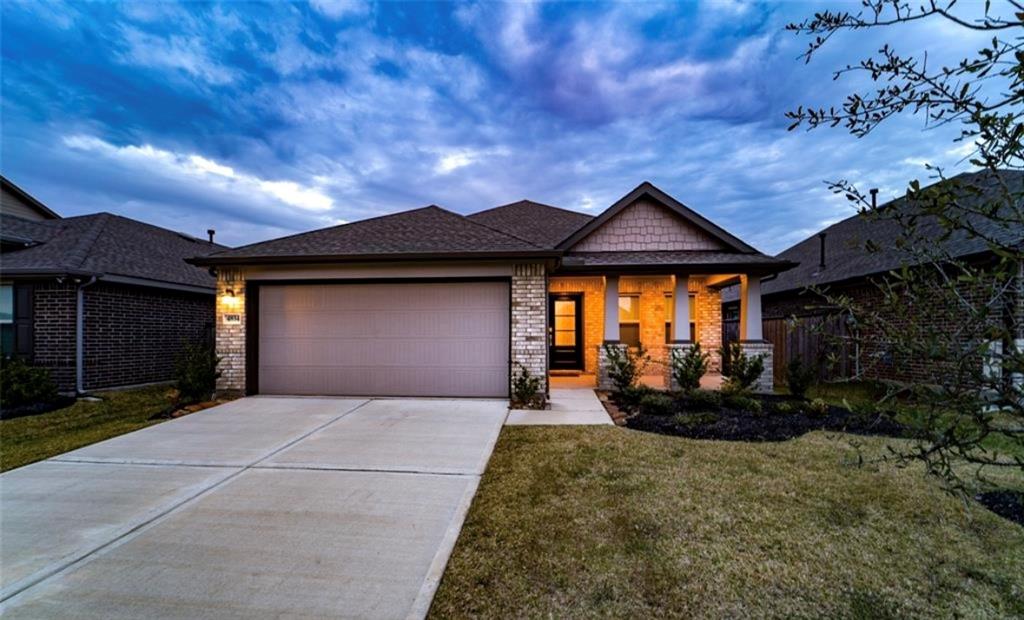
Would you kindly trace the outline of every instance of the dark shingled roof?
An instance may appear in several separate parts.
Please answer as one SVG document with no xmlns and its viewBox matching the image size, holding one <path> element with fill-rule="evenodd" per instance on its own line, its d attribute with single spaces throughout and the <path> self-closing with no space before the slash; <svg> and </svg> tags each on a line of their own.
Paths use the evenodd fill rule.
<svg viewBox="0 0 1024 620">
<path fill-rule="evenodd" d="M 426 255 L 528 254 L 542 252 L 543 248 L 530 242 L 502 232 L 436 206 L 420 208 L 262 242 L 215 253 L 207 257 L 212 262 L 230 263 L 234 260 L 295 258 L 308 260 L 320 258 L 375 258 L 386 257 L 394 259 L 420 257 Z M 206 262 L 202 257 L 194 261 L 200 265 Z"/>
<path fill-rule="evenodd" d="M 186 263 L 185 259 L 225 247 L 159 227 L 108 213 L 100 213 L 54 220 L 32 221 L 5 215 L 0 222 L 0 235 L 5 249 L 0 260 L 0 272 L 5 275 L 66 274 L 110 275 L 151 280 L 159 282 L 215 289 L 215 280 L 206 270 Z"/>
<path fill-rule="evenodd" d="M 469 215 L 467 219 L 526 240 L 543 248 L 554 248 L 561 242 L 593 219 L 591 215 L 559 208 L 527 200 L 523 200 Z"/>
<path fill-rule="evenodd" d="M 882 217 L 869 218 L 856 215 L 826 228 L 825 269 L 820 268 L 820 244 L 818 233 L 777 254 L 777 258 L 794 261 L 798 266 L 762 284 L 762 295 L 804 290 L 811 285 L 822 285 L 886 273 L 902 266 L 910 257 L 895 246 L 902 229 L 896 220 Z M 964 257 L 987 251 L 986 241 L 962 231 L 958 231 L 942 242 L 944 250 L 954 257 Z M 950 180 L 981 191 L 978 202 L 992 200 L 998 186 L 990 172 L 963 173 Z M 1024 242 L 1024 229 L 1014 230 L 995 224 L 989 218 L 976 217 L 973 224 L 1010 244 Z M 929 217 L 918 220 L 918 232 L 925 238 L 932 238 L 938 242 L 943 230 L 936 218 Z M 1001 176 L 1008 188 L 1018 196 L 1024 193 L 1024 171 L 1002 171 Z M 909 209 L 913 206 L 903 197 L 882 205 L 882 209 Z M 735 301 L 738 297 L 737 291 L 732 288 L 723 291 L 723 301 Z M 875 252 L 865 251 L 864 244 L 869 240 L 882 249 Z"/>
</svg>

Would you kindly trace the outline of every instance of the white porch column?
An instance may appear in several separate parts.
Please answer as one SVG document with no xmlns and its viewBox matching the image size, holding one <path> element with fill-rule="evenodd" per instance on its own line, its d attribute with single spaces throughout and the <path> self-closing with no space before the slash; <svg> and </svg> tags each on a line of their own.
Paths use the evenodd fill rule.
<svg viewBox="0 0 1024 620">
<path fill-rule="evenodd" d="M 605 276 L 605 304 L 604 333 L 603 338 L 605 342 L 616 342 L 620 341 L 618 300 L 619 296 L 619 276 Z"/>
<path fill-rule="evenodd" d="M 760 277 L 741 275 L 740 280 L 740 330 L 739 337 L 741 341 L 763 341 L 761 304 Z"/>
<path fill-rule="evenodd" d="M 690 342 L 689 326 L 691 319 L 689 315 L 689 302 L 688 275 L 676 275 L 673 292 L 673 308 L 672 339 L 677 342 Z"/>
</svg>

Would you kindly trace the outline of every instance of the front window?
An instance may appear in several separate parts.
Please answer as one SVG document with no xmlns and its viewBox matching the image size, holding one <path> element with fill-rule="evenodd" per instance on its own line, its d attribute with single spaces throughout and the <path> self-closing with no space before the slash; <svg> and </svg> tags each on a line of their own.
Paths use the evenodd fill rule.
<svg viewBox="0 0 1024 620">
<path fill-rule="evenodd" d="M 670 293 L 665 293 L 665 300 L 666 313 L 665 318 L 665 342 L 669 343 L 673 341 L 672 332 L 672 326 L 674 315 L 674 296 Z M 693 342 L 697 342 L 697 334 L 695 316 L 695 295 L 691 293 L 688 297 L 690 323 L 689 321 L 688 339 Z M 677 337 L 676 339 L 682 339 Z"/>
<path fill-rule="evenodd" d="M 13 286 L 9 284 L 2 284 L 0 287 L 0 353 L 6 357 L 12 355 L 14 350 L 14 319 Z"/>
<path fill-rule="evenodd" d="M 625 344 L 631 347 L 639 347 L 640 343 L 640 300 L 639 295 L 620 295 L 618 302 L 619 312 L 619 319 L 620 341 Z"/>
</svg>

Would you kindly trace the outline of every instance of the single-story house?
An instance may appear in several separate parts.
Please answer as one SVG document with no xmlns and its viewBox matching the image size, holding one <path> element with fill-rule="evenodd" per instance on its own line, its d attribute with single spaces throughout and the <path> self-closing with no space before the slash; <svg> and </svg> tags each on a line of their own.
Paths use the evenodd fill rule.
<svg viewBox="0 0 1024 620">
<path fill-rule="evenodd" d="M 858 378 L 939 383 L 944 370 L 923 359 L 901 359 L 881 338 L 861 327 L 854 328 L 848 317 L 840 316 L 827 298 L 814 292 L 820 289 L 830 296 L 842 295 L 861 307 L 870 307 L 881 297 L 876 281 L 904 265 L 913 265 L 918 259 L 899 246 L 901 227 L 895 218 L 854 216 L 829 226 L 778 254 L 776 258 L 794 263 L 796 267 L 761 282 L 763 335 L 773 345 L 776 381 L 783 379 L 787 362 L 797 357 L 818 367 L 822 379 Z M 917 235 L 934 242 L 943 254 L 981 266 L 995 258 L 983 238 L 960 231 L 945 237 L 940 223 L 932 217 L 917 219 Z M 1018 196 L 1024 195 L 1024 172 L 1002 170 L 998 184 L 988 172 L 965 173 L 951 179 L 978 205 L 991 203 L 993 192 L 1002 191 L 1001 184 Z M 1016 283 L 1007 290 L 1016 292 L 1016 300 L 1008 296 L 1006 309 L 993 315 L 1016 324 L 1018 346 L 1024 346 L 1024 265 Z M 723 289 L 724 340 L 739 338 L 741 304 L 738 286 Z M 1024 244 L 1024 227 L 1004 227 L 979 214 L 968 218 L 972 225 L 1007 244 Z M 915 318 L 923 327 L 939 330 L 955 330 L 958 326 L 958 310 L 929 308 L 916 313 Z M 904 196 L 880 206 L 880 212 L 913 209 Z M 866 251 L 868 242 L 878 251 Z"/>
<path fill-rule="evenodd" d="M 17 356 L 49 370 L 60 392 L 69 393 L 171 380 L 175 361 L 184 344 L 212 336 L 216 280 L 206 269 L 187 264 L 184 259 L 225 248 L 212 242 L 108 213 L 62 218 L 3 177 L 0 207 L 0 344 L 4 356 Z"/>
<path fill-rule="evenodd" d="M 772 354 L 760 334 L 760 280 L 790 267 L 787 261 L 766 256 L 646 181 L 595 217 L 525 200 L 464 216 L 434 205 L 208 254 L 190 260 L 193 264 L 216 269 L 218 280 L 216 343 L 222 362 L 219 389 L 255 394 L 438 396 L 507 397 L 512 373 L 521 367 L 546 380 L 549 372 L 578 373 L 606 386 L 606 361 L 602 344 L 621 348 L 643 344 L 662 363 L 671 349 L 688 347 L 695 341 L 714 351 L 722 335 L 719 288 L 738 281 L 743 291 L 742 345 L 752 352 Z M 764 376 L 761 388 L 770 388 L 770 371 Z"/>
</svg>

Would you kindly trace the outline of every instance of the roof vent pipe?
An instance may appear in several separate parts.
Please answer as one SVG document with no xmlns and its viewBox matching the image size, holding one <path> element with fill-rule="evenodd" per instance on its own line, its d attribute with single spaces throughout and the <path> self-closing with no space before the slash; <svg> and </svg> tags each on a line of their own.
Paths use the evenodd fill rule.
<svg viewBox="0 0 1024 620">
<path fill-rule="evenodd" d="M 826 240 L 826 232 L 822 232 L 818 234 L 820 245 L 820 255 L 819 268 L 823 270 L 826 266 L 826 248 L 825 244 Z"/>
<path fill-rule="evenodd" d="M 877 208 L 877 200 L 878 188 L 873 188 L 869 190 L 871 197 L 871 201 L 873 210 Z"/>
<path fill-rule="evenodd" d="M 207 230 L 208 237 L 209 241 L 209 243 L 214 244 L 215 229 L 212 229 L 212 228 Z"/>
</svg>

